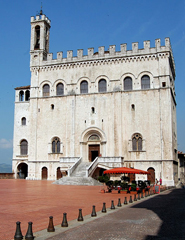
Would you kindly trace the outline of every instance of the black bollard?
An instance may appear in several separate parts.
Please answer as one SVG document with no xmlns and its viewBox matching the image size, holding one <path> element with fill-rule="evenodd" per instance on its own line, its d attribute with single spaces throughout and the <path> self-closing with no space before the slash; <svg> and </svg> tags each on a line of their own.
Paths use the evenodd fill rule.
<svg viewBox="0 0 185 240">
<path fill-rule="evenodd" d="M 92 210 L 91 217 L 96 217 L 97 215 L 95 210 L 95 206 L 93 204 Z"/>
<path fill-rule="evenodd" d="M 148 189 L 148 196 L 150 196 L 150 191 Z"/>
<path fill-rule="evenodd" d="M 107 212 L 106 209 L 106 203 L 104 201 L 102 209 L 102 213 L 106 213 Z"/>
<path fill-rule="evenodd" d="M 63 213 L 63 220 L 61 226 L 62 227 L 68 227 L 67 217 L 67 213 Z"/>
<path fill-rule="evenodd" d="M 132 200 L 132 196 L 130 196 L 129 204 L 130 203 L 134 202 Z"/>
<path fill-rule="evenodd" d="M 125 205 L 128 204 L 127 201 L 127 197 L 125 197 L 124 205 L 125 203 Z"/>
<path fill-rule="evenodd" d="M 112 199 L 111 204 L 111 209 L 115 209 L 114 202 Z"/>
<path fill-rule="evenodd" d="M 22 240 L 23 238 L 23 236 L 21 231 L 20 224 L 22 222 L 17 221 L 16 224 L 16 231 L 14 236 L 14 240 Z"/>
<path fill-rule="evenodd" d="M 48 224 L 47 232 L 55 232 L 55 230 L 53 222 L 53 216 L 50 216 L 49 219 L 49 226 Z"/>
<path fill-rule="evenodd" d="M 138 200 L 140 200 L 140 193 L 138 193 Z"/>
<path fill-rule="evenodd" d="M 32 222 L 28 222 L 28 228 L 27 232 L 25 236 L 25 240 L 34 240 L 34 238 L 32 230 Z"/>
<path fill-rule="evenodd" d="M 143 198 L 143 192 L 141 192 L 141 198 Z"/>
<path fill-rule="evenodd" d="M 147 197 L 147 192 L 145 190 L 145 197 Z"/>
<path fill-rule="evenodd" d="M 135 193 L 134 196 L 134 201 L 137 201 L 137 198 Z"/>
<path fill-rule="evenodd" d="M 84 220 L 82 214 L 82 209 L 79 209 L 79 215 L 77 220 L 79 221 L 83 221 Z"/>
<path fill-rule="evenodd" d="M 116 206 L 121 207 L 122 206 L 120 197 L 118 200 L 118 205 Z"/>
</svg>

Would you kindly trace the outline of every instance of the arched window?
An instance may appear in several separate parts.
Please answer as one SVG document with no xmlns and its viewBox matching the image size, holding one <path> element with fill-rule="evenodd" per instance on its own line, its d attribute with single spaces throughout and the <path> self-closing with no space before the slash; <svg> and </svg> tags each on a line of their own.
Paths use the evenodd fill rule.
<svg viewBox="0 0 185 240">
<path fill-rule="evenodd" d="M 28 90 L 26 90 L 25 95 L 25 101 L 29 101 L 30 99 L 30 91 Z"/>
<path fill-rule="evenodd" d="M 20 91 L 19 94 L 19 101 L 24 101 L 24 91 Z"/>
<path fill-rule="evenodd" d="M 24 116 L 21 120 L 21 124 L 24 125 L 26 125 L 26 118 Z"/>
<path fill-rule="evenodd" d="M 88 93 L 88 82 L 86 81 L 82 81 L 80 84 L 80 93 Z"/>
<path fill-rule="evenodd" d="M 35 45 L 34 49 L 37 50 L 35 49 L 40 49 L 40 26 L 37 25 L 35 28 Z"/>
<path fill-rule="evenodd" d="M 142 136 L 139 134 L 137 133 L 133 135 L 132 140 L 132 150 L 135 151 L 142 151 Z"/>
<path fill-rule="evenodd" d="M 131 77 L 126 77 L 124 80 L 124 88 L 125 92 L 127 90 L 132 90 L 132 81 Z"/>
<path fill-rule="evenodd" d="M 27 140 L 22 140 L 20 144 L 20 154 L 23 155 L 27 155 L 28 151 L 28 144 Z"/>
<path fill-rule="evenodd" d="M 98 91 L 101 92 L 106 92 L 107 91 L 107 87 L 106 80 L 105 79 L 101 79 L 98 83 Z"/>
<path fill-rule="evenodd" d="M 50 86 L 47 84 L 46 83 L 43 87 L 43 96 L 50 96 Z"/>
<path fill-rule="evenodd" d="M 58 139 L 57 137 L 53 139 L 52 144 L 52 153 L 60 153 L 60 142 L 59 137 Z"/>
<path fill-rule="evenodd" d="M 58 83 L 56 88 L 57 92 L 57 96 L 65 95 L 64 94 L 64 87 L 63 83 Z"/>
<path fill-rule="evenodd" d="M 150 87 L 150 79 L 148 75 L 144 75 L 141 79 L 141 89 L 149 89 Z"/>
</svg>

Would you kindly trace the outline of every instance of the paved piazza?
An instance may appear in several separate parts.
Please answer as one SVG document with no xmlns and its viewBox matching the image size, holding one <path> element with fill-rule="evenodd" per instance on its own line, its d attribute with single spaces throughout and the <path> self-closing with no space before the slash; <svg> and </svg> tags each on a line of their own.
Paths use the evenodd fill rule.
<svg viewBox="0 0 185 240">
<path fill-rule="evenodd" d="M 55 226 L 56 225 L 61 224 L 64 212 L 66 212 L 68 221 L 75 219 L 78 217 L 79 208 L 82 208 L 84 217 L 92 212 L 92 205 L 96 205 L 96 211 L 100 211 L 102 208 L 102 203 L 106 201 L 107 208 L 111 206 L 111 200 L 115 200 L 116 205 L 120 194 L 104 194 L 100 193 L 100 186 L 65 186 L 52 184 L 53 181 L 43 181 L 19 180 L 21 179 L 13 180 L 5 180 L 1 179 L 0 182 L 0 232 L 0 240 L 9 240 L 14 238 L 16 224 L 17 220 L 21 222 L 21 227 L 22 233 L 25 237 L 29 221 L 33 221 L 33 233 L 48 227 L 49 216 L 53 216 Z M 121 193 L 122 203 L 124 199 L 124 194 Z M 129 194 L 125 195 L 129 197 Z"/>
<path fill-rule="evenodd" d="M 70 240 L 95 240 L 93 239 L 102 240 L 139 240 L 162 239 L 174 240 L 181 239 L 185 239 L 185 207 L 184 203 L 185 195 L 185 189 L 175 189 L 167 190 L 159 194 L 148 197 L 127 205 L 117 208 L 118 198 L 121 198 L 122 204 L 126 195 L 129 200 L 130 194 L 117 194 L 108 193 L 104 194 L 100 192 L 100 186 L 71 186 L 55 185 L 50 181 L 9 180 L 0 180 L 0 240 L 13 240 L 15 232 L 16 221 L 20 221 L 22 233 L 25 237 L 29 221 L 33 221 L 33 232 L 36 240 L 44 240 L 48 239 L 55 240 L 65 239 Z M 53 216 L 56 233 L 47 233 L 46 229 L 48 226 L 49 216 Z M 67 219 L 69 224 L 69 228 L 61 228 L 60 225 L 62 221 L 64 212 L 67 212 Z M 84 222 L 80 222 L 76 221 L 78 216 L 79 208 L 82 208 L 84 218 Z M 102 210 L 102 202 L 106 202 L 107 210 L 110 214 L 97 212 Z M 87 215 L 91 214 L 93 205 L 96 206 L 97 217 L 93 218 Z M 116 210 L 110 210 L 111 200 L 114 200 Z"/>
</svg>

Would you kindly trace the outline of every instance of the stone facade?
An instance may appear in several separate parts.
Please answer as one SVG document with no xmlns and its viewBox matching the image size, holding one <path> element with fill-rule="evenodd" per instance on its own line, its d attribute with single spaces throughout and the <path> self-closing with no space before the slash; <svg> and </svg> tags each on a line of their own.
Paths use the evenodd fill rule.
<svg viewBox="0 0 185 240">
<path fill-rule="evenodd" d="M 169 38 L 165 38 L 165 45 L 161 46 L 160 39 L 155 40 L 155 47 L 150 47 L 150 41 L 144 41 L 144 49 L 138 49 L 138 43 L 132 43 L 132 50 L 127 50 L 127 44 L 120 44 L 120 51 L 116 51 L 114 45 L 109 46 L 108 52 L 103 47 L 99 47 L 98 52 L 94 52 L 93 48 L 88 49 L 88 54 L 84 55 L 82 50 L 77 50 L 77 56 L 73 56 L 73 51 L 67 51 L 67 58 L 63 58 L 63 52 L 57 52 L 57 59 L 54 59 L 49 50 L 50 20 L 44 15 L 40 16 L 31 17 L 31 34 L 30 59 L 31 81 L 30 86 L 16 88 L 15 101 L 14 136 L 13 163 L 13 171 L 17 174 L 22 166 L 26 168 L 25 177 L 32 179 L 40 179 L 57 180 L 57 167 L 58 173 L 63 172 L 63 176 L 79 160 L 83 162 L 93 162 L 93 171 L 88 174 L 94 176 L 100 174 L 101 169 L 108 169 L 112 167 L 126 166 L 155 172 L 154 179 L 162 178 L 164 184 L 173 185 L 177 182 L 178 177 L 177 166 L 176 104 L 174 84 L 175 80 L 175 67 Z M 146 179 L 147 176 L 136 176 L 137 179 Z"/>
</svg>

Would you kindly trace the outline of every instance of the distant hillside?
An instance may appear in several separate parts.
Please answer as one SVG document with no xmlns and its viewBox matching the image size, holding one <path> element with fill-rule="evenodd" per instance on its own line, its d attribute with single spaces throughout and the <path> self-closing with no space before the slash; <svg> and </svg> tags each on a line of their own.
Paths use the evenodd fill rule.
<svg viewBox="0 0 185 240">
<path fill-rule="evenodd" d="M 12 166 L 10 164 L 0 163 L 0 173 L 12 173 Z"/>
</svg>

